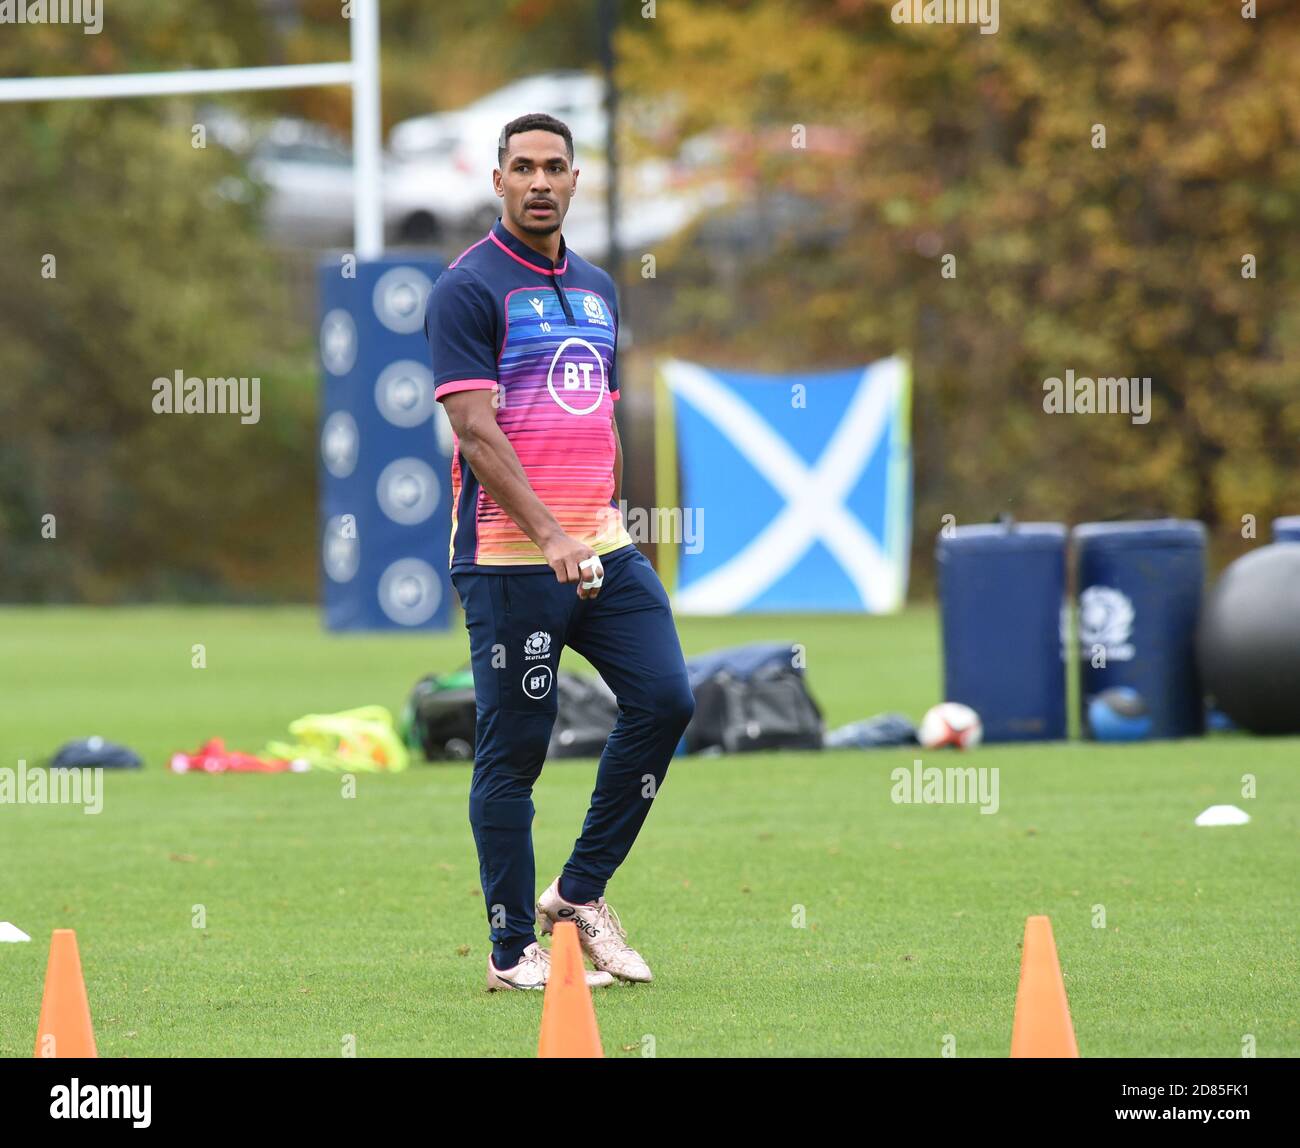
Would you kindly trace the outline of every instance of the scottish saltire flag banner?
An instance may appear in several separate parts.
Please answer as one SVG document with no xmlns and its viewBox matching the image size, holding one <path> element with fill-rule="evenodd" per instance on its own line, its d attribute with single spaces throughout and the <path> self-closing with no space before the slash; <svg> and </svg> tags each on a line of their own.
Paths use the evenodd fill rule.
<svg viewBox="0 0 1300 1148">
<path fill-rule="evenodd" d="M 659 550 L 676 610 L 690 614 L 793 611 L 886 613 L 900 608 L 906 595 L 911 519 L 910 372 L 906 359 L 893 357 L 859 368 L 818 374 L 760 375 L 723 371 L 680 360 L 662 360 L 659 369 L 657 497 L 661 507 L 680 507 L 683 521 L 693 522 L 692 537 Z"/>
</svg>

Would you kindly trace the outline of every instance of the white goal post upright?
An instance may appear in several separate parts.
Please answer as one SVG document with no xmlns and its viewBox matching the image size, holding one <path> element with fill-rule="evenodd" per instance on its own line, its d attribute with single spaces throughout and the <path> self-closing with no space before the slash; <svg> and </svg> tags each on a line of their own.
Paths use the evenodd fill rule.
<svg viewBox="0 0 1300 1148">
<path fill-rule="evenodd" d="M 298 65 L 91 76 L 21 78 L 0 78 L 0 103 L 39 102 L 51 100 L 98 99 L 298 88 L 350 84 L 352 91 L 354 202 L 354 247 L 359 260 L 376 259 L 383 253 L 379 35 L 379 0 L 351 0 L 350 62 Z"/>
<path fill-rule="evenodd" d="M 350 32 L 352 67 L 354 181 L 354 243 L 358 260 L 377 259 L 383 251 L 380 88 L 379 83 L 379 0 L 353 0 Z"/>
</svg>

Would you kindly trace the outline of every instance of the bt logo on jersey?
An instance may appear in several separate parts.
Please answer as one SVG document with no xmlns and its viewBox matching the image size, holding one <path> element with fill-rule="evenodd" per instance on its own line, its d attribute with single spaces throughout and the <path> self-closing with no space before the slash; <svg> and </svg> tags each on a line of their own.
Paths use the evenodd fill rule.
<svg viewBox="0 0 1300 1148">
<path fill-rule="evenodd" d="M 605 364 L 597 348 L 587 341 L 577 338 L 568 338 L 561 343 L 552 360 L 547 376 L 547 387 L 554 401 L 568 412 L 579 416 L 592 413 L 600 407 L 606 388 Z"/>
<path fill-rule="evenodd" d="M 564 364 L 564 374 L 563 389 L 567 391 L 579 389 L 589 391 L 591 387 L 591 376 L 593 364 L 588 362 L 575 363 L 571 361 Z"/>
</svg>

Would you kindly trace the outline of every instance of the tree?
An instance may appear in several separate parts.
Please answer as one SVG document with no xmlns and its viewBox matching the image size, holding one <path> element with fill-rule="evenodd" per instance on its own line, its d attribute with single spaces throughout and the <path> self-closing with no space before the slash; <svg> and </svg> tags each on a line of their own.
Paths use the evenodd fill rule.
<svg viewBox="0 0 1300 1148">
<path fill-rule="evenodd" d="M 822 243 L 787 244 L 737 279 L 728 298 L 715 300 L 715 278 L 688 242 L 663 258 L 652 290 L 673 294 L 664 321 L 676 352 L 791 368 L 844 364 L 904 349 L 916 362 L 917 557 L 927 562 L 941 514 L 981 522 L 1006 509 L 1021 518 L 1079 520 L 1169 514 L 1205 518 L 1228 549 L 1241 546 L 1240 518 L 1300 509 L 1296 372 L 1299 264 L 1292 239 L 1300 209 L 1300 9 L 1245 20 L 1237 7 L 1203 0 L 1053 0 L 1002 8 L 1000 29 L 894 23 L 890 6 L 851 0 L 828 4 L 765 0 L 745 5 L 698 0 L 673 6 L 672 18 L 630 22 L 622 43 L 635 88 L 680 101 L 682 133 L 723 121 L 762 139 L 761 130 L 823 124 L 857 141 L 851 161 L 810 149 L 760 147 L 759 188 L 810 193 L 825 212 Z M 1069 370 L 1080 376 L 1150 377 L 1153 395 L 1149 423 L 1119 415 L 1051 415 L 1044 410 L 1044 382 Z M 688 315 L 709 315 L 707 340 Z M 1254 278 L 1242 277 L 1245 257 L 1254 256 Z"/>
</svg>

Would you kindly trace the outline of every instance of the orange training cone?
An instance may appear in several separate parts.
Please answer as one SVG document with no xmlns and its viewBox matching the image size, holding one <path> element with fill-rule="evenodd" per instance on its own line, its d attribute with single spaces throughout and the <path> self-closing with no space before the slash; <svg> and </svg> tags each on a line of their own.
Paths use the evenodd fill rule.
<svg viewBox="0 0 1300 1148">
<path fill-rule="evenodd" d="M 574 922 L 566 921 L 554 925 L 549 975 L 544 995 L 538 1055 L 543 1058 L 603 1058 L 603 1053 L 590 991 L 587 985 L 581 949 Z"/>
<path fill-rule="evenodd" d="M 1068 1002 L 1049 917 L 1040 915 L 1027 917 L 1024 938 L 1020 979 L 1016 1002 L 1010 1056 L 1014 1058 L 1079 1058 L 1079 1053 L 1070 1016 Z"/>
<path fill-rule="evenodd" d="M 54 929 L 52 936 L 35 1049 L 35 1058 L 97 1058 L 89 1007 L 74 929 Z"/>
</svg>

